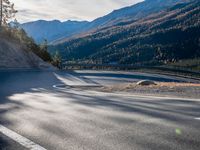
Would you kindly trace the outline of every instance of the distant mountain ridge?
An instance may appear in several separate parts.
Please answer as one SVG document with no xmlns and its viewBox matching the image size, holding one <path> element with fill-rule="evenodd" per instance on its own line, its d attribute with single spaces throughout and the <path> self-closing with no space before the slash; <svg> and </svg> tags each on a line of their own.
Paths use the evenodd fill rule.
<svg viewBox="0 0 200 150">
<path fill-rule="evenodd" d="M 41 20 L 33 22 L 26 23 L 21 25 L 22 28 L 27 32 L 29 36 L 33 37 L 35 41 L 39 43 L 43 41 L 45 39 L 47 39 L 49 43 L 61 43 L 67 40 L 67 39 L 77 35 L 95 31 L 105 27 L 108 27 L 113 26 L 122 22 L 131 21 L 143 18 L 147 15 L 157 12 L 173 5 L 180 2 L 185 2 L 189 0 L 146 0 L 144 1 L 134 5 L 117 10 L 114 11 L 109 14 L 102 17 L 98 18 L 91 22 L 83 21 L 80 22 L 76 21 L 71 21 L 61 22 L 57 20 L 51 21 L 47 21 Z"/>
<path fill-rule="evenodd" d="M 144 1 L 134 5 L 119 9 L 120 10 L 115 10 L 109 14 L 107 15 L 96 19 L 89 24 L 89 28 L 101 27 L 106 26 L 111 26 L 116 24 L 125 20 L 136 20 L 146 16 L 147 15 L 157 12 L 163 9 L 176 4 L 178 2 L 185 2 L 188 0 L 146 0 Z"/>
<path fill-rule="evenodd" d="M 50 42 L 58 39 L 61 38 L 67 37 L 72 35 L 86 26 L 88 22 L 86 21 L 69 21 L 61 22 L 58 20 L 49 21 L 41 20 L 37 20 L 39 21 L 30 22 L 22 24 L 21 27 L 26 31 L 29 36 L 33 37 L 36 42 L 39 43 L 40 43 L 46 39 Z"/>
</svg>

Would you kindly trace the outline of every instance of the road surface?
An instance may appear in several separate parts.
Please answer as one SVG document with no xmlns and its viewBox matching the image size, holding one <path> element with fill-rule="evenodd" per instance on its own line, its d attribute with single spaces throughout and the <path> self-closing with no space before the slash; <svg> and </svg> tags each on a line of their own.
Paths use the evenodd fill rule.
<svg viewBox="0 0 200 150">
<path fill-rule="evenodd" d="M 188 99 L 164 97 L 144 96 L 139 96 L 128 94 L 108 93 L 104 93 L 92 91 L 86 89 L 57 87 L 56 85 L 93 86 L 97 86 L 137 81 L 143 79 L 150 79 L 158 81 L 184 81 L 181 79 L 176 79 L 163 76 L 136 73 L 108 72 L 87 71 L 71 72 L 47 72 L 35 71 L 11 72 L 0 72 L 0 150 L 44 149 L 53 150 L 144 150 L 148 149 L 155 150 L 200 150 L 200 99 Z"/>
</svg>

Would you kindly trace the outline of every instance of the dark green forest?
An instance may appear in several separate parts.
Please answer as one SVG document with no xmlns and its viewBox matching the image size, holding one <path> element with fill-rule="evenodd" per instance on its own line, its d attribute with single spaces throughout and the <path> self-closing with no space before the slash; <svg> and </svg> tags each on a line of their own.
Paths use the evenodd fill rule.
<svg viewBox="0 0 200 150">
<path fill-rule="evenodd" d="M 127 21 L 125 20 L 115 26 L 101 29 L 94 32 L 86 35 L 79 38 L 72 39 L 64 43 L 52 46 L 49 47 L 51 54 L 58 50 L 65 62 L 66 61 L 83 62 L 103 64 L 126 64 L 149 65 L 153 65 L 173 63 L 186 59 L 196 59 L 200 58 L 200 1 L 194 1 L 187 4 L 179 4 L 158 13 L 151 15 L 147 16 L 143 19 L 132 21 Z"/>
</svg>

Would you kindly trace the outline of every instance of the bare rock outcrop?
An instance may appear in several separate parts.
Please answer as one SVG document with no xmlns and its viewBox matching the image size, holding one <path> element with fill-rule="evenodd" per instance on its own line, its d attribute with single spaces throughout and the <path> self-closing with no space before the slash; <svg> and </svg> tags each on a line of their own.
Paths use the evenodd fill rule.
<svg viewBox="0 0 200 150">
<path fill-rule="evenodd" d="M 144 86 L 157 85 L 154 81 L 147 80 L 143 80 L 138 82 L 137 81 L 137 85 Z"/>
</svg>

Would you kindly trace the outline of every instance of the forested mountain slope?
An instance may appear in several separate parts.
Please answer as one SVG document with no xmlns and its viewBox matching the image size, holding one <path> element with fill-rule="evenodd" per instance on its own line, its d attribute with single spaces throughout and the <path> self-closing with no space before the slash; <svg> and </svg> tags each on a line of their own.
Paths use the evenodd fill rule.
<svg viewBox="0 0 200 150">
<path fill-rule="evenodd" d="M 160 11 L 168 7 L 175 5 L 175 4 L 185 2 L 190 0 L 146 0 L 144 1 L 133 5 L 128 7 L 122 8 L 118 10 L 115 10 L 107 15 L 104 16 L 96 19 L 95 20 L 90 22 L 84 21 L 69 21 L 61 22 L 57 20 L 49 21 L 41 20 L 25 23 L 20 26 L 27 32 L 29 36 L 33 37 L 34 39 L 37 43 L 41 43 L 44 39 L 47 39 L 49 43 L 54 44 L 63 42 L 67 40 L 72 37 L 76 37 L 82 34 L 95 31 L 105 27 L 110 27 L 125 21 L 131 21 L 143 18 L 147 15 Z"/>
<path fill-rule="evenodd" d="M 195 58 L 200 57 L 200 11 L 200 0 L 187 3 L 178 4 L 165 10 L 163 10 L 158 13 L 151 14 L 144 18 L 133 22 L 128 21 L 109 28 L 105 28 L 98 31 L 89 35 L 76 39 L 71 40 L 65 43 L 50 47 L 52 54 L 55 50 L 59 50 L 61 54 L 66 61 L 74 60 L 78 60 L 94 62 L 103 63 L 132 64 L 154 64 L 172 62 L 182 59 Z"/>
<path fill-rule="evenodd" d="M 186 2 L 189 0 L 144 0 L 144 1 L 134 5 L 128 7 L 122 8 L 118 10 L 115 10 L 109 14 L 105 16 L 98 18 L 91 22 L 88 26 L 88 28 L 96 28 L 112 26 L 124 21 L 128 21 L 127 20 L 131 21 L 140 19 L 146 16 L 147 15 L 160 11 L 166 8 L 177 4 L 178 3 Z"/>
</svg>

